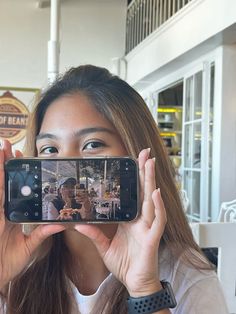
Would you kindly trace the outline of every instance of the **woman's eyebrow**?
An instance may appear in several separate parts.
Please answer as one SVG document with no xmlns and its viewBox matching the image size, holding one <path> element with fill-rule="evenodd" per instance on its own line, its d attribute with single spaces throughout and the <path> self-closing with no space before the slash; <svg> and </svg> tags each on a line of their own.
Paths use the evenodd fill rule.
<svg viewBox="0 0 236 314">
<path fill-rule="evenodd" d="M 73 132 L 73 135 L 76 137 L 80 137 L 89 134 L 99 132 L 105 132 L 111 134 L 112 134 L 116 133 L 112 130 L 108 128 L 102 127 L 93 127 L 91 128 L 86 128 Z M 41 133 L 36 136 L 36 141 L 41 140 L 46 138 L 49 139 L 54 139 L 54 140 L 58 139 L 58 136 L 55 135 L 50 133 Z"/>
<path fill-rule="evenodd" d="M 79 137 L 92 133 L 100 132 L 104 132 L 112 134 L 116 133 L 114 131 L 108 128 L 102 127 L 92 127 L 90 128 L 86 128 L 79 130 L 75 132 L 74 131 L 75 136 Z"/>
<path fill-rule="evenodd" d="M 50 133 L 41 133 L 36 136 L 36 141 L 46 138 L 53 139 L 57 139 L 59 138 L 55 135 Z"/>
</svg>

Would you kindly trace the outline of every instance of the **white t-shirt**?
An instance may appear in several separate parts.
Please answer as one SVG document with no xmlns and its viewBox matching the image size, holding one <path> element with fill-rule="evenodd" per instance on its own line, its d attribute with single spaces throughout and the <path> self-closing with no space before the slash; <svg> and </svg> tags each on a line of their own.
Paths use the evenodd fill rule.
<svg viewBox="0 0 236 314">
<path fill-rule="evenodd" d="M 171 313 L 178 314 L 229 314 L 221 286 L 215 271 L 199 271 L 184 264 L 180 259 L 174 262 L 168 255 L 167 250 L 165 251 L 160 259 L 159 265 L 160 273 L 160 280 L 165 280 L 171 283 L 177 303 L 176 308 L 170 309 Z M 101 284 L 95 294 L 89 296 L 85 296 L 80 293 L 76 287 L 72 284 L 72 288 L 79 310 L 80 314 L 90 314 L 90 313 L 107 285 L 108 285 L 112 278 L 111 273 Z M 72 313 L 74 314 L 78 314 L 78 310 Z"/>
<path fill-rule="evenodd" d="M 90 314 L 90 313 L 96 305 L 100 297 L 104 291 L 104 289 L 111 280 L 112 278 L 112 274 L 111 274 L 106 277 L 106 278 L 101 284 L 97 290 L 93 295 L 82 295 L 73 283 L 71 283 L 74 296 L 77 303 L 77 310 L 75 307 L 72 314 L 78 314 L 78 307 L 79 309 L 79 313 L 82 314 Z"/>
</svg>

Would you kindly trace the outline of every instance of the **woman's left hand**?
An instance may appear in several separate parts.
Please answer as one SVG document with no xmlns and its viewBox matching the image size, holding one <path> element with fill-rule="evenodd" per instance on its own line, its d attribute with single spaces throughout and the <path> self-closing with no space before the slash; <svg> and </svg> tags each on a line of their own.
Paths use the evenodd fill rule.
<svg viewBox="0 0 236 314">
<path fill-rule="evenodd" d="M 140 216 L 134 221 L 129 223 L 120 223 L 113 238 L 109 239 L 101 230 L 100 228 L 94 225 L 87 225 L 77 224 L 75 227 L 76 230 L 90 238 L 96 246 L 106 266 L 113 275 L 125 285 L 130 295 L 136 297 L 153 293 L 161 289 L 158 271 L 158 251 L 159 245 L 166 223 L 166 213 L 159 189 L 156 189 L 155 170 L 155 159 L 149 159 L 149 150 L 145 149 L 140 152 L 138 161 L 139 165 L 140 183 L 141 187 L 142 203 Z"/>
</svg>

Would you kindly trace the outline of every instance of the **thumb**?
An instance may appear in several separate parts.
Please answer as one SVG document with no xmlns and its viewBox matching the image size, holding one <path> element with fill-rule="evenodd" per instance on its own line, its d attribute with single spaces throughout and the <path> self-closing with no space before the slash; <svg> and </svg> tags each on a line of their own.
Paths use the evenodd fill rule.
<svg viewBox="0 0 236 314">
<path fill-rule="evenodd" d="M 29 234 L 31 235 L 26 236 L 26 244 L 30 254 L 32 254 L 42 242 L 50 236 L 57 233 L 61 232 L 65 230 L 65 227 L 62 225 L 40 225 Z"/>
<path fill-rule="evenodd" d="M 93 242 L 102 258 L 105 256 L 107 251 L 108 251 L 111 241 L 110 239 L 105 236 L 105 235 L 97 226 L 78 224 L 73 228 L 82 234 L 86 236 Z"/>
<path fill-rule="evenodd" d="M 14 154 L 16 158 L 24 157 L 23 156 L 23 155 L 21 151 L 19 150 L 15 150 Z"/>
</svg>

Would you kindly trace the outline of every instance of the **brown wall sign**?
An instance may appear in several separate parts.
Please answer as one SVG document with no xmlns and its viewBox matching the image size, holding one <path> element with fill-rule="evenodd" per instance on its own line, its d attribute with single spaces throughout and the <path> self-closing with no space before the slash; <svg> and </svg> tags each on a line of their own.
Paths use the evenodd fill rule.
<svg viewBox="0 0 236 314">
<path fill-rule="evenodd" d="M 0 137 L 9 140 L 13 144 L 21 140 L 25 136 L 28 119 L 29 115 L 29 111 L 25 105 L 21 101 L 15 97 L 7 90 L 0 98 Z"/>
</svg>

